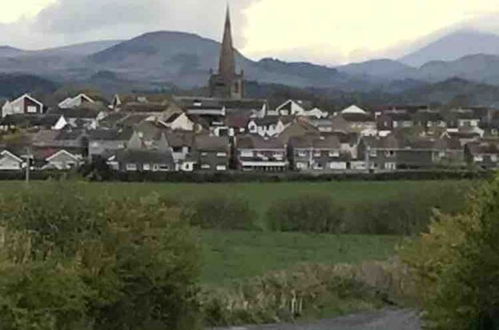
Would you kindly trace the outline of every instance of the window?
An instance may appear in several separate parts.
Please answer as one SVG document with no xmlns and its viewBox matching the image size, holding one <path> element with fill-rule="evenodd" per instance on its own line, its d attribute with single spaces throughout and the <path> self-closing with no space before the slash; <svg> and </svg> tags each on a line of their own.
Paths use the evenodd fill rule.
<svg viewBox="0 0 499 330">
<path fill-rule="evenodd" d="M 173 152 L 177 153 L 181 153 L 183 150 L 183 148 L 181 147 L 173 147 L 172 150 L 173 148 Z"/>
<path fill-rule="evenodd" d="M 27 112 L 30 113 L 36 113 L 37 111 L 37 107 L 35 106 L 28 106 L 27 108 Z"/>
<path fill-rule="evenodd" d="M 217 157 L 227 157 L 227 153 L 225 152 L 218 152 L 217 155 Z"/>
<path fill-rule="evenodd" d="M 377 151 L 375 150 L 370 150 L 369 152 L 369 156 L 372 157 L 376 157 L 377 155 Z"/>
<path fill-rule="evenodd" d="M 299 162 L 297 163 L 296 164 L 296 168 L 301 170 L 302 169 L 306 169 L 307 167 L 307 163 Z"/>
<path fill-rule="evenodd" d="M 127 165 L 126 163 L 126 170 L 129 171 L 137 171 L 137 165 L 132 163 L 128 163 Z"/>
<path fill-rule="evenodd" d="M 207 152 L 203 152 L 202 151 L 201 156 L 206 156 L 209 154 Z"/>
<path fill-rule="evenodd" d="M 160 169 L 159 165 L 155 164 L 153 166 L 153 171 L 158 171 Z"/>
<path fill-rule="evenodd" d="M 146 171 L 150 171 L 151 169 L 151 168 L 150 164 L 143 164 L 143 170 Z"/>
<path fill-rule="evenodd" d="M 299 151 L 298 153 L 298 157 L 307 157 L 307 152 L 305 151 Z"/>
<path fill-rule="evenodd" d="M 477 162 L 482 162 L 483 160 L 483 156 L 479 155 L 478 155 L 474 157 L 474 161 Z"/>
<path fill-rule="evenodd" d="M 216 170 L 219 171 L 224 171 L 228 168 L 224 165 L 217 165 Z"/>
<path fill-rule="evenodd" d="M 497 162 L 498 158 L 496 154 L 492 154 L 490 157 L 490 160 L 493 162 Z"/>
<path fill-rule="evenodd" d="M 394 163 L 385 163 L 385 169 L 388 170 L 395 170 L 396 168 L 396 164 Z"/>
<path fill-rule="evenodd" d="M 253 157 L 253 152 L 251 151 L 241 151 L 240 156 L 243 157 Z"/>
<path fill-rule="evenodd" d="M 329 151 L 329 157 L 339 157 L 339 151 Z"/>
<path fill-rule="evenodd" d="M 279 160 L 279 161 L 283 160 L 284 157 L 283 156 L 281 153 L 275 153 L 274 155 L 274 159 Z"/>
<path fill-rule="evenodd" d="M 314 157 L 321 157 L 321 152 L 319 151 L 314 151 Z"/>
<path fill-rule="evenodd" d="M 160 164 L 162 165 L 159 165 L 159 170 L 162 171 L 169 171 L 169 166 L 164 164 Z"/>
<path fill-rule="evenodd" d="M 393 150 L 388 150 L 386 151 L 385 152 L 385 157 L 394 157 L 395 155 L 395 151 Z"/>
<path fill-rule="evenodd" d="M 201 167 L 202 169 L 207 170 L 211 168 L 212 167 L 208 164 L 202 164 Z"/>
</svg>

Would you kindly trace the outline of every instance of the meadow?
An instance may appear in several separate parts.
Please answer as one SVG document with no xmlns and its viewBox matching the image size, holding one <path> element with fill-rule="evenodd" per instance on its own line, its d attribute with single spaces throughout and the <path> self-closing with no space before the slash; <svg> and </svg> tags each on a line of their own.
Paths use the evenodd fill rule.
<svg viewBox="0 0 499 330">
<path fill-rule="evenodd" d="M 301 263 L 357 263 L 366 260 L 382 260 L 394 255 L 396 245 L 402 240 L 401 236 L 359 235 L 341 235 L 273 232 L 267 231 L 235 231 L 201 230 L 201 244 L 203 248 L 202 260 L 203 264 L 201 281 L 207 284 L 221 284 L 240 279 L 261 275 L 268 271 L 286 269 Z M 444 187 L 460 187 L 469 185 L 469 181 L 396 181 L 374 182 L 361 181 L 357 182 L 350 181 L 344 182 L 310 183 L 303 182 L 293 183 L 248 183 L 226 184 L 96 183 L 83 182 L 79 185 L 84 191 L 98 198 L 143 197 L 154 193 L 183 201 L 184 206 L 201 198 L 219 195 L 244 198 L 256 212 L 258 218 L 254 222 L 262 222 L 267 209 L 274 201 L 318 192 L 330 194 L 334 201 L 346 206 L 361 202 L 380 201 L 390 200 L 405 193 L 422 193 Z M 23 182 L 0 182 L 0 194 L 9 194 L 25 186 Z M 46 182 L 31 182 L 30 189 L 42 189 Z"/>
</svg>

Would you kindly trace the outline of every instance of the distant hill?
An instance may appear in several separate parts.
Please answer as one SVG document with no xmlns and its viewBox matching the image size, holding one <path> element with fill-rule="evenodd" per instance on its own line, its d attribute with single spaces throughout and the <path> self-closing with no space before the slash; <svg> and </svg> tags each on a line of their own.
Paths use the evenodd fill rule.
<svg viewBox="0 0 499 330">
<path fill-rule="evenodd" d="M 65 54 L 70 55 L 84 56 L 88 56 L 104 50 L 114 46 L 124 41 L 122 40 L 105 40 L 103 41 L 98 41 L 82 43 L 65 46 L 61 47 L 51 48 L 30 52 L 33 54 L 46 55 Z"/>
<path fill-rule="evenodd" d="M 397 79 L 409 77 L 415 73 L 416 69 L 400 62 L 388 59 L 381 59 L 377 60 L 372 60 L 364 62 L 358 63 L 354 63 L 342 66 L 335 68 L 339 71 L 350 75 L 359 76 L 366 76 L 382 78 Z"/>
<path fill-rule="evenodd" d="M 499 55 L 499 35 L 474 31 L 465 31 L 452 33 L 441 38 L 416 51 L 401 58 L 399 61 L 408 65 L 418 67 L 432 61 L 453 61 L 469 55 L 478 54 Z"/>
<path fill-rule="evenodd" d="M 57 84 L 49 80 L 36 76 L 32 75 L 20 74 L 0 74 L 0 97 L 10 99 L 21 95 L 28 92 L 34 94 L 42 93 L 42 94 L 55 92 L 58 86 Z"/>
</svg>

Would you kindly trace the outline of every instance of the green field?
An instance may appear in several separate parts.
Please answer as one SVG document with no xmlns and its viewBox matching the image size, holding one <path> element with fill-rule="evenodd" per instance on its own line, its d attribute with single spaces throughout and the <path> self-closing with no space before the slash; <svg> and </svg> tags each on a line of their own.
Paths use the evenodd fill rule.
<svg viewBox="0 0 499 330">
<path fill-rule="evenodd" d="M 329 264 L 344 263 L 355 263 L 367 260 L 383 260 L 393 255 L 395 247 L 402 239 L 398 237 L 355 235 L 319 235 L 288 233 L 250 232 L 232 232 L 204 231 L 202 235 L 203 251 L 203 257 L 202 282 L 209 284 L 221 284 L 232 280 L 261 275 L 269 271 L 287 269 L 301 263 L 325 263 Z"/>
<path fill-rule="evenodd" d="M 203 256 L 202 282 L 207 283 L 220 284 L 231 280 L 260 275 L 270 270 L 286 269 L 300 263 L 310 262 L 331 263 L 356 263 L 364 260 L 383 259 L 393 255 L 395 246 L 400 241 L 399 237 L 374 236 L 320 235 L 262 232 L 234 232 L 202 231 Z M 249 202 L 259 216 L 256 222 L 261 221 L 266 210 L 275 200 L 316 192 L 327 192 L 337 201 L 345 205 L 355 202 L 390 199 L 405 191 L 418 191 L 423 192 L 439 186 L 450 185 L 460 186 L 470 184 L 466 181 L 429 181 L 347 182 L 308 183 L 265 183 L 219 184 L 123 183 L 81 183 L 82 189 L 92 195 L 102 197 L 143 197 L 154 193 L 179 199 L 186 203 L 207 196 L 219 194 L 241 197 Z M 0 194 L 4 193 L 9 194 L 26 186 L 20 182 L 0 182 Z M 43 189 L 44 182 L 33 182 L 29 189 Z"/>
<path fill-rule="evenodd" d="M 337 202 L 345 203 L 371 200 L 388 199 L 395 196 L 404 191 L 423 191 L 440 186 L 468 184 L 468 181 L 384 181 L 380 182 L 366 181 L 345 181 L 341 182 L 309 183 L 305 182 L 281 183 L 239 183 L 235 184 L 227 183 L 199 184 L 175 183 L 81 183 L 84 189 L 95 195 L 117 197 L 124 196 L 135 197 L 146 196 L 152 193 L 156 193 L 188 202 L 197 198 L 218 194 L 236 196 L 243 198 L 249 202 L 259 214 L 265 211 L 272 202 L 276 200 L 313 192 L 328 192 Z M 0 183 L 0 193 L 11 193 L 24 186 L 20 181 L 5 181 Z M 43 187 L 44 182 L 33 182 L 34 187 Z"/>
</svg>

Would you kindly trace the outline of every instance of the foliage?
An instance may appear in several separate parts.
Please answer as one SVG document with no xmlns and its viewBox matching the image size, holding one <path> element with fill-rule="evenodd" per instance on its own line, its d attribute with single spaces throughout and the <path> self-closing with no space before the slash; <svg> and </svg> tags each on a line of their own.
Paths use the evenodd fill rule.
<svg viewBox="0 0 499 330">
<path fill-rule="evenodd" d="M 274 202 L 267 211 L 267 218 L 270 226 L 273 230 L 280 231 L 297 231 L 319 233 L 337 233 L 343 218 L 344 209 L 340 206 L 334 203 L 334 202 L 329 194 L 316 193 L 303 195 Z"/>
<path fill-rule="evenodd" d="M 484 329 L 493 327 L 493 323 L 498 321 L 497 310 L 499 303 L 499 276 L 499 249 L 497 245 L 499 238 L 499 178 L 492 183 L 485 185 L 469 199 L 467 211 L 459 215 L 451 216 L 438 214 L 430 228 L 430 232 L 422 235 L 420 239 L 406 244 L 400 251 L 403 261 L 410 266 L 419 290 L 419 299 L 426 310 L 429 326 L 434 329 Z"/>
<path fill-rule="evenodd" d="M 238 230 L 251 228 L 256 214 L 251 208 L 246 200 L 238 197 L 215 194 L 215 195 L 203 197 L 196 200 L 190 205 L 185 208 L 184 216 L 190 220 L 191 224 L 207 229 Z"/>
<path fill-rule="evenodd" d="M 309 264 L 284 271 L 272 272 L 262 276 L 235 283 L 231 286 L 220 288 L 205 288 L 201 297 L 203 313 L 208 325 L 217 326 L 268 323 L 291 321 L 307 316 L 330 316 L 377 309 L 386 305 L 376 289 L 357 278 L 357 271 L 353 266 L 339 265 L 335 266 L 331 265 Z"/>
<path fill-rule="evenodd" d="M 452 184 L 441 186 L 428 187 L 428 189 L 415 191 L 402 191 L 396 196 L 389 199 L 370 201 L 365 201 L 354 203 L 346 217 L 344 230 L 348 233 L 365 234 L 390 235 L 401 235 L 405 236 L 416 235 L 427 230 L 430 223 L 433 212 L 438 211 L 451 214 L 455 214 L 462 210 L 465 203 L 465 199 L 466 191 L 463 186 Z"/>
<path fill-rule="evenodd" d="M 197 325 L 197 309 L 195 284 L 198 274 L 198 249 L 194 234 L 186 223 L 180 219 L 180 211 L 155 196 L 139 199 L 117 199 L 105 201 L 92 198 L 82 193 L 78 187 L 60 183 L 52 183 L 40 189 L 27 190 L 13 196 L 3 198 L 0 202 L 0 219 L 4 228 L 0 264 L 0 326 L 4 329 L 45 329 L 49 330 L 70 329 L 140 329 L 160 327 L 171 329 L 195 329 Z"/>
</svg>

